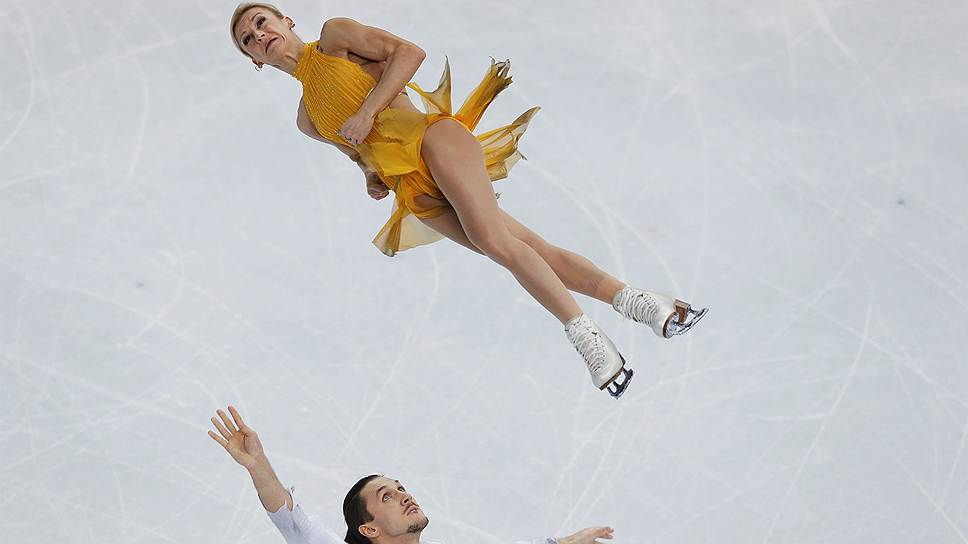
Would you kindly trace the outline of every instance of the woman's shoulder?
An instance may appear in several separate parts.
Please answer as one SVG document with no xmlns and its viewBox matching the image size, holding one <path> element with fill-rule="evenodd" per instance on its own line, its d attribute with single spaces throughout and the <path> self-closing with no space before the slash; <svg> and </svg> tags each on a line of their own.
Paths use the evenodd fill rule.
<svg viewBox="0 0 968 544">
<path fill-rule="evenodd" d="M 324 52 L 343 49 L 345 48 L 345 44 L 352 33 L 363 28 L 363 25 L 353 19 L 345 17 L 334 17 L 325 21 L 322 25 L 317 45 L 319 50 Z"/>
</svg>

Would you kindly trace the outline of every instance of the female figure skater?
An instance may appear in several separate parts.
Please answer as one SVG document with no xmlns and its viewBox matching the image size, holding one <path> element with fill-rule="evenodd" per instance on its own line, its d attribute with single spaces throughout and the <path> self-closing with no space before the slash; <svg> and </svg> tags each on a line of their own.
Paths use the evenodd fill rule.
<svg viewBox="0 0 968 544">
<path fill-rule="evenodd" d="M 569 289 L 611 304 L 622 316 L 647 325 L 659 336 L 665 338 L 688 331 L 704 314 L 678 299 L 628 286 L 596 267 L 587 258 L 550 244 L 499 208 L 490 182 L 503 178 L 521 156 L 516 146 L 536 108 L 527 111 L 510 124 L 475 137 L 472 132 L 492 99 L 511 82 L 508 62 L 492 63 L 484 78 L 456 113 L 451 108 L 449 64 L 436 90 L 428 92 L 409 82 L 425 57 L 423 49 L 391 33 L 344 18 L 333 18 L 324 23 L 318 41 L 305 43 L 293 32 L 294 21 L 269 3 L 243 3 L 235 11 L 229 24 L 233 41 L 260 71 L 267 64 L 294 76 L 304 87 L 297 113 L 297 127 L 308 136 L 339 149 L 363 169 L 368 195 L 378 200 L 395 193 L 393 214 L 372 242 L 387 255 L 446 237 L 504 266 L 537 301 L 564 324 L 566 335 L 585 361 L 595 386 L 618 398 L 626 390 L 633 373 L 608 337 L 580 310 Z M 421 96 L 426 112 L 418 111 L 405 92 L 405 85 Z"/>
</svg>

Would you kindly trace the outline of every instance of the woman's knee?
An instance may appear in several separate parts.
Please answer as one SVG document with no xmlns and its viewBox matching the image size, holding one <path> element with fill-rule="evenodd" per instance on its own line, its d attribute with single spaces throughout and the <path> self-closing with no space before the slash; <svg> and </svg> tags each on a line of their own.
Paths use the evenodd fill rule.
<svg viewBox="0 0 968 544">
<path fill-rule="evenodd" d="M 515 249 L 515 244 L 521 242 L 515 238 L 507 231 L 502 232 L 498 229 L 479 229 L 475 231 L 468 231 L 467 235 L 470 241 L 483 253 L 490 258 L 500 263 L 505 263 L 509 261 Z"/>
<path fill-rule="evenodd" d="M 523 232 L 517 232 L 513 233 L 516 238 L 530 247 L 536 252 L 543 257 L 550 256 L 554 256 L 555 252 L 558 248 L 550 244 L 534 232 L 530 231 Z"/>
</svg>

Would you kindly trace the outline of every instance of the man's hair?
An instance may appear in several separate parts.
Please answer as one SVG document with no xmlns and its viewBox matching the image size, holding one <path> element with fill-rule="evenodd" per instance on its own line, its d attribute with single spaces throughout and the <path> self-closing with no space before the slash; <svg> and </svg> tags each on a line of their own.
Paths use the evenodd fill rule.
<svg viewBox="0 0 968 544">
<path fill-rule="evenodd" d="M 255 7 L 263 8 L 277 16 L 280 20 L 284 18 L 283 13 L 275 6 L 269 3 L 251 2 L 239 3 L 232 16 L 230 22 L 230 32 L 233 42 L 239 51 L 248 56 L 250 55 L 242 50 L 241 44 L 237 41 L 235 33 L 235 28 L 241 16 L 248 10 Z"/>
<path fill-rule="evenodd" d="M 362 535 L 359 531 L 359 526 L 369 522 L 375 518 L 367 511 L 365 499 L 362 495 L 362 492 L 367 483 L 376 478 L 382 476 L 381 474 L 372 474 L 362 478 L 352 486 L 345 496 L 343 503 L 343 513 L 347 528 L 347 532 L 344 539 L 347 544 L 371 544 L 370 539 Z"/>
</svg>

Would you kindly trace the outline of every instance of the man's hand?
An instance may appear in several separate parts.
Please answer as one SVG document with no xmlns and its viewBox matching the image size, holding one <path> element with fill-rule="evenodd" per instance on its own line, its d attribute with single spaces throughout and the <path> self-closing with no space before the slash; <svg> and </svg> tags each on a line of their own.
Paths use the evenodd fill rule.
<svg viewBox="0 0 968 544">
<path fill-rule="evenodd" d="M 559 544 L 600 544 L 597 539 L 613 539 L 613 529 L 610 527 L 588 527 L 572 535 L 558 539 Z"/>
<path fill-rule="evenodd" d="M 236 462 L 247 469 L 264 507 L 268 512 L 275 512 L 285 505 L 291 510 L 293 506 L 291 495 L 279 480 L 266 457 L 260 440 L 255 431 L 248 427 L 234 406 L 227 406 L 232 417 L 231 421 L 222 409 L 217 410 L 217 417 L 210 418 L 218 433 L 208 431 L 209 436 L 225 449 Z"/>
<path fill-rule="evenodd" d="M 231 421 L 222 409 L 217 410 L 217 418 L 212 416 L 211 421 L 218 431 L 219 435 L 209 429 L 208 435 L 223 447 L 236 462 L 247 469 L 251 469 L 261 461 L 265 461 L 265 452 L 256 432 L 246 425 L 236 408 L 232 406 L 227 407 L 232 416 Z"/>
<path fill-rule="evenodd" d="M 389 195 L 389 190 L 380 178 L 376 172 L 367 172 L 365 175 L 367 194 L 376 201 L 384 198 Z"/>
</svg>

